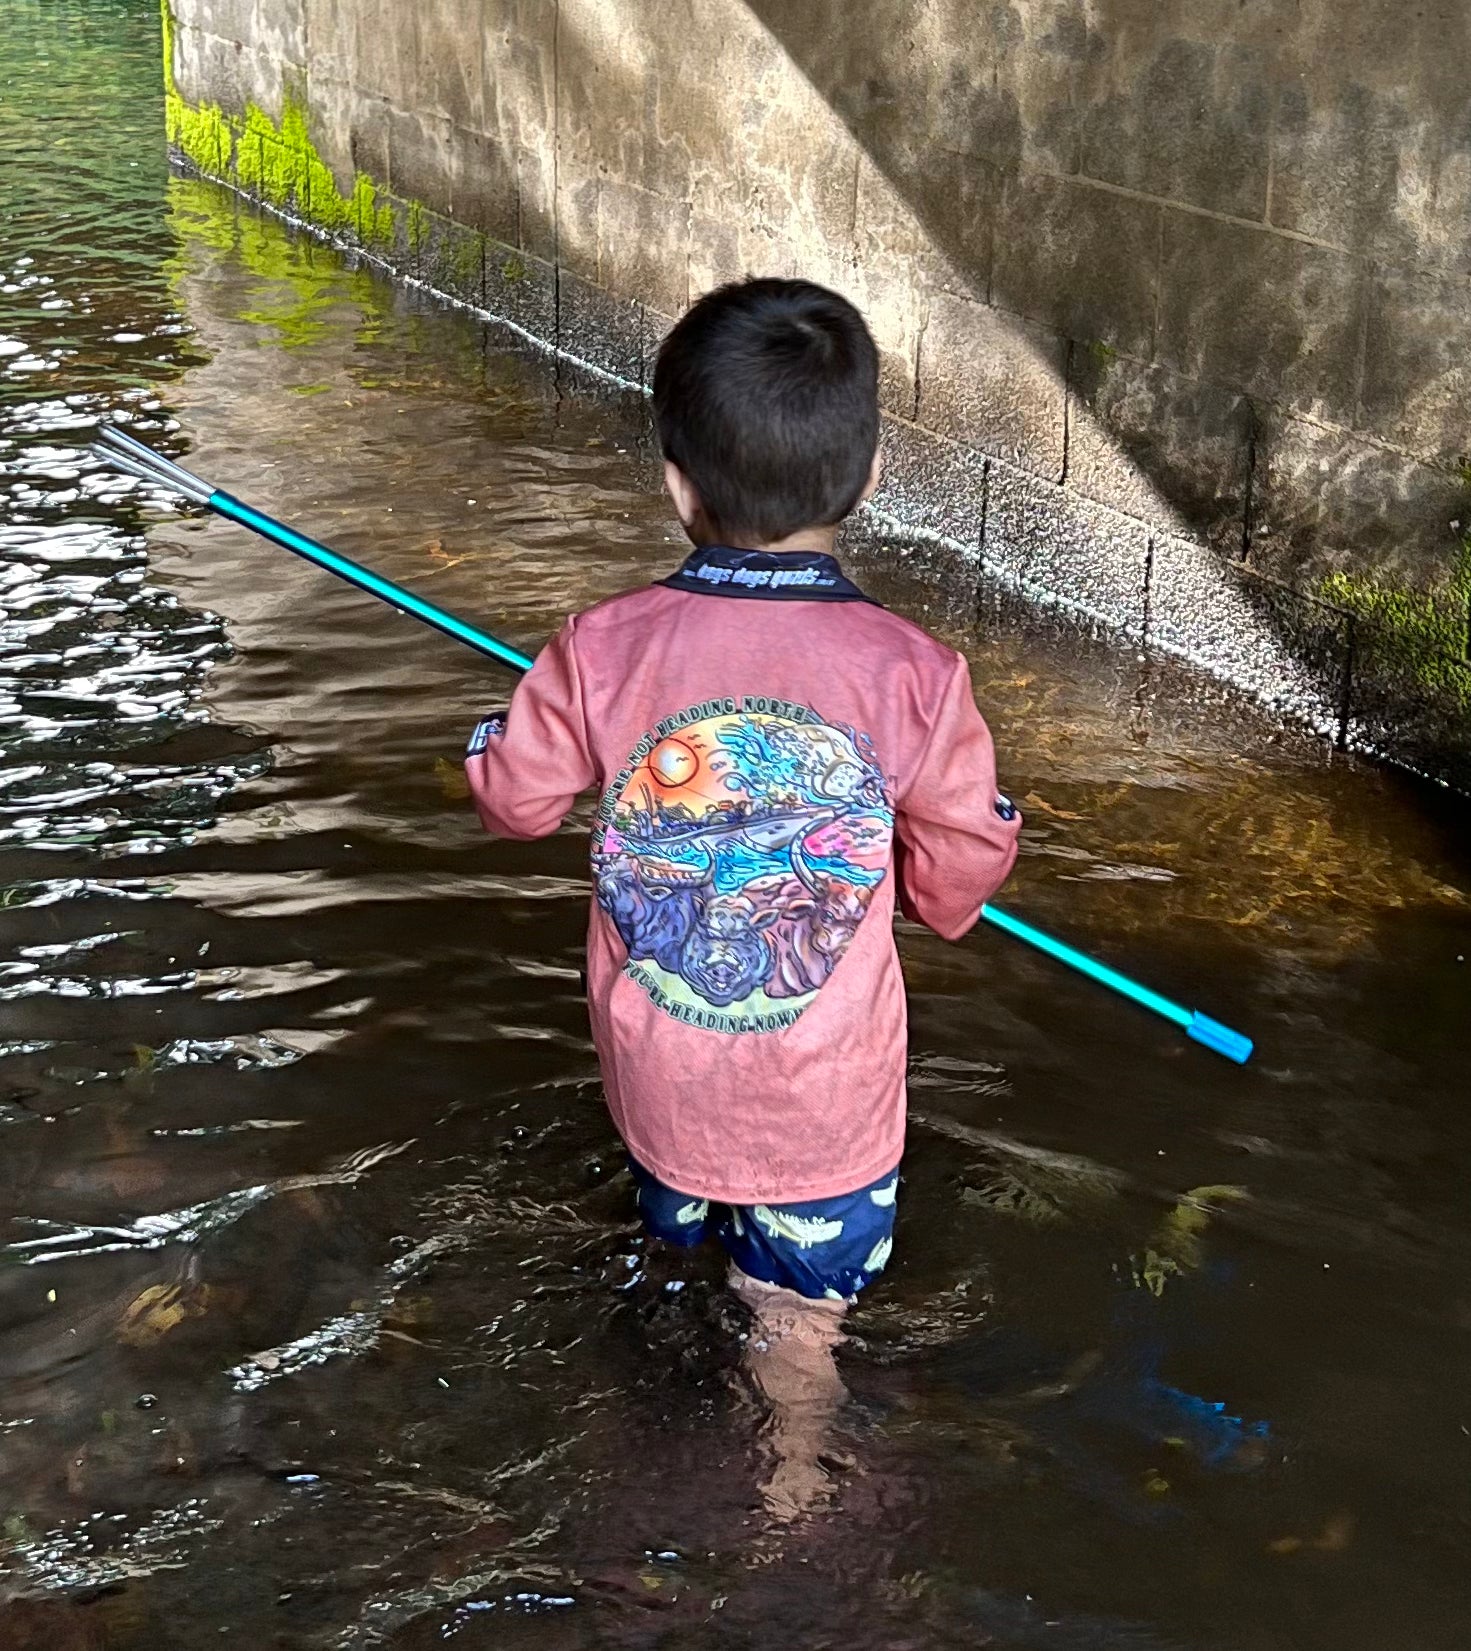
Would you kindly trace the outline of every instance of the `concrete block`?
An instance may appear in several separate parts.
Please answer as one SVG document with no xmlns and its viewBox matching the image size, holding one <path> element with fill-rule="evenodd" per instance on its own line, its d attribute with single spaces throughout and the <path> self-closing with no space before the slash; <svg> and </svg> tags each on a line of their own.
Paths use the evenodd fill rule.
<svg viewBox="0 0 1471 1651">
<path fill-rule="evenodd" d="M 260 25 L 261 0 L 207 0 L 207 2 L 176 9 L 176 21 L 178 26 L 212 34 L 222 40 L 248 48 L 253 45 Z"/>
<path fill-rule="evenodd" d="M 1433 249 L 1435 184 L 1441 137 L 1431 106 L 1416 106 L 1410 87 L 1375 87 L 1352 80 L 1345 86 L 1341 61 L 1331 60 L 1282 88 L 1273 137 L 1272 223 L 1376 257 L 1412 259 Z"/>
<path fill-rule="evenodd" d="M 1003 168 L 1027 167 L 1071 174 L 1079 169 L 1081 83 L 1090 49 L 1087 7 L 1077 0 L 1015 0 L 993 6 L 978 40 L 971 6 L 951 0 L 942 36 L 935 41 L 933 59 L 944 74 L 937 104 L 948 146 Z M 968 74 L 964 66 L 966 55 L 981 57 Z"/>
<path fill-rule="evenodd" d="M 482 0 L 480 40 L 484 105 L 482 129 L 510 150 L 543 147 L 550 154 L 554 133 L 557 0 Z"/>
<path fill-rule="evenodd" d="M 384 99 L 400 109 L 412 108 L 419 49 L 416 7 L 402 5 L 399 0 L 352 0 L 352 80 L 359 88 Z"/>
<path fill-rule="evenodd" d="M 1127 353 L 1147 358 L 1152 350 L 1158 276 L 1160 208 L 1078 182 L 1037 175 L 1007 179 L 1002 214 L 1002 232 L 997 242 L 992 297 L 997 306 L 1050 326 L 1067 337 L 1086 341 L 1099 340 Z"/>
<path fill-rule="evenodd" d="M 392 237 L 374 249 L 395 273 L 415 278 L 419 276 L 422 255 L 428 240 L 430 228 L 429 214 L 423 206 L 385 190 L 376 197 L 378 208 L 387 207 L 391 213 Z"/>
<path fill-rule="evenodd" d="M 549 140 L 534 147 L 516 149 L 515 158 L 518 192 L 518 245 L 535 256 L 555 261 L 557 250 L 556 202 L 555 194 L 556 172 L 555 152 Z"/>
<path fill-rule="evenodd" d="M 801 253 L 795 245 L 758 226 L 742 221 L 737 226 L 743 275 L 793 278 L 806 274 Z"/>
<path fill-rule="evenodd" d="M 1151 535 L 1145 525 L 1008 465 L 995 461 L 989 467 L 983 560 L 988 568 L 1018 578 L 1030 592 L 1055 598 L 1130 635 L 1143 636 Z"/>
<path fill-rule="evenodd" d="M 740 233 L 736 226 L 722 219 L 696 213 L 692 215 L 690 228 L 689 293 L 691 301 L 720 286 L 741 278 L 745 272 L 742 262 Z"/>
<path fill-rule="evenodd" d="M 376 187 L 387 188 L 390 172 L 390 107 L 383 99 L 354 90 L 351 138 L 351 160 L 354 171 L 363 173 L 373 180 Z"/>
<path fill-rule="evenodd" d="M 308 67 L 306 0 L 257 0 L 249 41 L 254 50 L 280 64 L 286 72 L 294 71 L 298 82 L 304 82 Z"/>
<path fill-rule="evenodd" d="M 803 248 L 763 227 L 738 219 L 730 220 L 694 214 L 691 224 L 691 298 L 726 282 L 754 277 L 816 280 L 834 287 L 862 306 L 873 298 L 881 306 L 890 296 L 884 284 L 893 265 L 878 257 L 872 270 L 866 269 L 861 261 L 810 245 Z M 881 312 L 877 317 L 879 329 L 884 330 L 885 318 Z M 912 296 L 904 313 L 915 314 Z"/>
<path fill-rule="evenodd" d="M 840 529 L 837 552 L 847 571 L 868 597 L 914 619 L 942 638 L 953 636 L 958 644 L 973 633 L 975 610 L 983 575 L 979 557 L 952 544 L 897 528 L 870 512 L 863 511 L 848 519 Z"/>
<path fill-rule="evenodd" d="M 1365 5 L 1346 9 L 1330 0 L 1305 0 L 1282 35 L 1278 70 L 1283 84 L 1275 124 L 1272 220 L 1381 259 L 1428 262 L 1465 273 L 1471 270 L 1471 110 L 1465 95 L 1465 65 L 1471 58 L 1471 14 L 1461 0 L 1426 0 L 1411 7 Z"/>
<path fill-rule="evenodd" d="M 1252 607 L 1260 638 L 1255 662 L 1258 672 L 1256 695 L 1283 717 L 1336 740 L 1342 735 L 1353 661 L 1350 619 L 1340 608 L 1291 585 L 1243 569 L 1237 588 Z M 1291 663 L 1285 671 L 1277 660 L 1283 654 Z"/>
<path fill-rule="evenodd" d="M 1471 495 L 1459 476 L 1349 434 L 1268 411 L 1259 432 L 1257 474 L 1253 492 L 1250 561 L 1258 569 L 1310 588 L 1331 571 L 1375 569 L 1409 585 L 1422 586 L 1448 566 L 1459 548 L 1461 528 L 1471 524 Z"/>
<path fill-rule="evenodd" d="M 182 95 L 192 103 L 217 103 L 226 114 L 241 120 L 251 102 L 257 104 L 275 118 L 280 116 L 283 86 L 281 66 L 236 41 L 207 31 L 179 30 L 176 39 L 176 61 L 181 73 L 178 83 Z"/>
<path fill-rule="evenodd" d="M 854 215 L 854 255 L 861 260 L 874 253 L 885 253 L 912 262 L 922 259 L 929 252 L 932 237 L 917 204 L 906 197 L 866 153 L 859 156 L 855 188 Z M 989 265 L 990 245 L 988 239 L 985 249 L 985 262 Z"/>
<path fill-rule="evenodd" d="M 408 112 L 391 106 L 387 112 L 388 154 L 388 185 L 392 193 L 406 201 L 415 201 L 432 210 L 447 212 L 450 205 L 450 185 L 453 154 L 451 124 L 442 117 Z"/>
<path fill-rule="evenodd" d="M 688 304 L 691 218 L 689 204 L 609 179 L 603 182 L 599 193 L 597 262 L 602 285 L 613 294 L 645 304 L 669 314 L 681 314 Z"/>
<path fill-rule="evenodd" d="M 238 58 L 244 98 L 259 107 L 279 123 L 288 93 L 299 94 L 305 84 L 300 71 L 265 52 L 247 49 Z"/>
<path fill-rule="evenodd" d="M 572 167 L 581 176 L 605 176 L 639 185 L 645 181 L 644 155 L 647 113 L 654 99 L 654 77 L 640 5 L 604 7 L 587 0 L 569 0 L 563 8 L 557 38 L 556 75 L 557 138 L 563 165 Z"/>
<path fill-rule="evenodd" d="M 517 244 L 520 231 L 519 183 L 514 156 L 506 153 L 497 140 L 453 125 L 449 132 L 449 206 L 454 218 L 509 244 Z"/>
<path fill-rule="evenodd" d="M 404 106 L 426 116 L 439 116 L 459 126 L 479 131 L 485 128 L 485 98 L 480 6 L 466 8 L 462 0 L 414 0 L 413 6 L 394 8 L 400 15 L 400 75 L 405 95 Z"/>
<path fill-rule="evenodd" d="M 642 340 L 641 345 L 642 362 L 640 380 L 642 388 L 651 389 L 659 348 L 678 318 L 643 305 L 641 321 Z M 658 472 L 655 485 L 661 485 L 662 470 Z M 652 417 L 650 413 L 650 431 L 652 440 Z"/>
<path fill-rule="evenodd" d="M 1446 123 L 1435 172 L 1434 198 L 1430 211 L 1430 260 L 1462 275 L 1471 275 L 1471 107 L 1461 95 L 1455 118 Z M 1454 67 L 1459 81 L 1465 82 L 1459 61 Z"/>
<path fill-rule="evenodd" d="M 347 82 L 312 75 L 307 82 L 306 102 L 310 138 L 319 155 L 332 171 L 338 193 L 350 197 L 354 188 L 353 129 L 358 113 L 358 96 Z M 309 213 L 315 211 L 309 201 Z"/>
<path fill-rule="evenodd" d="M 1217 551 L 1231 556 L 1241 551 L 1250 464 L 1251 406 L 1243 396 L 1129 359 L 1101 347 L 1078 344 L 1072 347 L 1069 364 L 1068 483 L 1084 495 L 1172 532 L 1198 536 Z"/>
<path fill-rule="evenodd" d="M 782 0 L 752 0 L 751 8 L 883 170 L 911 197 L 931 151 L 941 147 L 1010 168 L 1025 164 L 1071 173 L 1077 166 L 1077 83 L 1088 50 L 1087 13 L 1082 0 L 1003 0 L 980 11 L 967 0 L 931 0 L 921 7 L 906 0 L 868 0 L 858 27 L 852 8 L 839 0 L 813 0 L 798 6 Z"/>
<path fill-rule="evenodd" d="M 418 276 L 437 291 L 479 309 L 484 307 L 486 234 L 477 228 L 432 213 L 420 251 Z"/>
<path fill-rule="evenodd" d="M 563 267 L 587 281 L 596 284 L 599 278 L 599 203 L 602 181 L 596 172 L 585 172 L 564 157 L 556 172 L 556 242 L 558 259 Z"/>
<path fill-rule="evenodd" d="M 1337 733 L 1342 708 L 1347 635 L 1344 619 L 1326 604 L 1314 603 L 1274 581 L 1259 577 L 1241 563 L 1222 559 L 1195 542 L 1158 533 L 1152 539 L 1146 643 L 1200 664 L 1239 686 L 1281 714 L 1328 736 Z"/>
<path fill-rule="evenodd" d="M 175 27 L 173 37 L 173 69 L 176 85 L 182 97 L 194 106 L 212 102 L 231 107 L 237 114 L 242 106 L 233 68 L 228 76 L 221 75 L 222 84 L 216 84 L 215 78 L 225 66 L 217 62 L 209 49 L 214 38 L 202 29 L 180 24 Z"/>
<path fill-rule="evenodd" d="M 1169 210 L 1165 216 L 1157 358 L 1191 376 L 1287 404 L 1299 413 L 1350 424 L 1356 403 L 1364 283 L 1361 265 L 1352 257 L 1272 233 Z"/>
<path fill-rule="evenodd" d="M 600 287 L 564 270 L 558 284 L 557 346 L 597 370 L 609 374 L 631 385 L 643 384 L 644 329 L 640 305 L 614 296 Z"/>
<path fill-rule="evenodd" d="M 355 0 L 302 0 L 304 28 L 309 46 L 308 74 L 313 86 L 311 97 L 314 104 L 317 83 L 325 80 L 351 84 L 355 73 Z"/>
<path fill-rule="evenodd" d="M 815 260 L 802 260 L 797 273 L 831 287 L 852 301 L 865 317 L 879 352 L 879 398 L 882 409 L 905 418 L 915 417 L 917 360 L 924 315 L 924 299 L 914 283 L 912 266 L 899 257 L 881 251 L 866 259 L 844 256 L 830 260 L 825 266 Z"/>
<path fill-rule="evenodd" d="M 1091 61 L 1085 79 L 1081 169 L 1085 175 L 1142 192 L 1241 217 L 1260 219 L 1266 212 L 1273 85 L 1271 58 L 1261 46 L 1231 41 L 1181 37 L 1159 26 L 1151 37 L 1122 35 L 1106 41 Z"/>
<path fill-rule="evenodd" d="M 540 341 L 553 345 L 557 332 L 557 274 L 553 265 L 526 252 L 497 242 L 486 241 L 484 270 L 484 307 L 491 315 L 505 319 Z"/>
<path fill-rule="evenodd" d="M 984 301 L 989 293 L 1002 195 L 1002 173 L 988 162 L 955 152 L 933 149 L 907 196 L 866 157 L 860 157 L 855 223 L 855 254 L 862 266 L 881 256 L 904 261 L 910 282 L 923 289 L 947 290 Z"/>
<path fill-rule="evenodd" d="M 731 211 L 733 190 L 739 196 L 746 137 L 755 104 L 751 91 L 772 46 L 743 7 L 710 7 L 706 0 L 664 0 L 650 10 L 654 22 L 648 36 L 652 73 L 649 102 L 645 104 L 646 138 L 640 181 L 658 192 L 687 198 L 694 212 L 719 217 Z M 788 74 L 794 82 L 800 77 L 788 66 Z"/>
<path fill-rule="evenodd" d="M 753 225 L 797 247 L 804 264 L 814 265 L 852 250 L 860 148 L 841 120 L 783 56 L 770 54 L 753 67 L 754 83 L 744 88 L 739 107 L 738 209 Z"/>
<path fill-rule="evenodd" d="M 898 534 L 940 535 L 958 544 L 969 562 L 979 565 L 986 505 L 986 459 L 972 448 L 944 439 L 909 422 L 886 418 L 882 426 L 883 467 L 881 484 L 872 501 L 873 512 L 888 520 Z"/>
<path fill-rule="evenodd" d="M 1054 481 L 1062 479 L 1066 444 L 1065 343 L 1055 332 L 956 296 L 938 292 L 930 298 L 919 363 L 918 422 L 923 426 L 996 455 Z"/>
<path fill-rule="evenodd" d="M 1471 452 L 1471 281 L 1455 276 L 1401 270 L 1378 273 L 1371 287 L 1360 410 L 1364 427 L 1420 453 L 1463 462 Z"/>
</svg>

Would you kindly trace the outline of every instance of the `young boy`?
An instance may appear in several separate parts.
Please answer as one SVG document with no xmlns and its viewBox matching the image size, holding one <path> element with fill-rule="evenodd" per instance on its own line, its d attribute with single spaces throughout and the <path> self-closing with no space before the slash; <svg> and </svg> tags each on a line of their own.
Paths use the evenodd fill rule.
<svg viewBox="0 0 1471 1651">
<path fill-rule="evenodd" d="M 495 835 L 530 839 L 556 832 L 579 793 L 596 786 L 600 797 L 591 844 L 596 893 L 588 935 L 588 1001 L 609 1107 L 629 1152 L 647 1229 L 678 1246 L 716 1235 L 732 1259 L 732 1284 L 766 1322 L 794 1334 L 838 1313 L 883 1267 L 890 1253 L 905 1122 L 906 1006 L 892 923 L 896 906 L 950 940 L 964 935 L 1013 866 L 1021 819 L 997 792 L 993 750 L 963 658 L 863 596 L 831 556 L 836 527 L 878 484 L 877 352 L 860 314 L 841 296 L 805 282 L 763 279 L 725 287 L 699 300 L 666 338 L 653 390 L 668 492 L 695 550 L 676 573 L 568 619 L 517 688 L 507 716 L 480 724 L 466 764 L 480 818 Z"/>
</svg>

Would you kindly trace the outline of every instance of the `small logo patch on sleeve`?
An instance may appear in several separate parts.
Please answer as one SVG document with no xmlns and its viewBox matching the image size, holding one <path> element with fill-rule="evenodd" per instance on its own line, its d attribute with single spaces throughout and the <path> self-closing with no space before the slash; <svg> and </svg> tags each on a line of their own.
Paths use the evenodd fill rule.
<svg viewBox="0 0 1471 1651">
<path fill-rule="evenodd" d="M 1009 798 L 998 794 L 994 806 L 999 817 L 1006 821 L 1014 820 L 1017 816 L 1018 810 Z"/>
<path fill-rule="evenodd" d="M 473 756 L 483 753 L 487 748 L 491 739 L 500 737 L 505 733 L 506 721 L 504 715 L 497 713 L 482 719 L 475 727 L 467 748 L 467 756 Z"/>
</svg>

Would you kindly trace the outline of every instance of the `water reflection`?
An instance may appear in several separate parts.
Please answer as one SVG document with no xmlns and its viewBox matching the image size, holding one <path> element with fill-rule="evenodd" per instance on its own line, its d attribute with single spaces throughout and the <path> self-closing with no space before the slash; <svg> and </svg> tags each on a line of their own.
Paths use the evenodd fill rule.
<svg viewBox="0 0 1471 1651">
<path fill-rule="evenodd" d="M 750 1329 L 710 1257 L 671 1277 L 646 1255 L 601 1103 L 578 983 L 587 883 L 576 836 L 532 846 L 483 841 L 453 783 L 461 733 L 507 686 L 493 669 L 223 524 L 197 521 L 93 468 L 83 452 L 97 418 L 119 414 L 238 493 L 529 649 L 564 611 L 631 584 L 673 553 L 642 406 L 567 376 L 493 329 L 404 296 L 159 164 L 156 17 L 147 0 L 0 0 L 0 158 L 8 211 L 0 216 L 0 727 L 0 1192 L 4 1634 L 17 1645 L 194 1646 L 220 1631 L 302 1645 L 811 1643 L 1048 1646 L 1454 1646 L 1461 1609 L 1467 1222 L 1462 1184 L 1467 863 L 1463 813 L 1279 735 L 1194 678 L 1020 616 L 954 576 L 927 583 L 919 549 L 854 539 L 864 578 L 968 649 L 1029 831 L 1013 906 L 1260 1037 L 1259 1061 L 1238 1073 L 1005 942 L 903 939 L 914 1006 L 913 1123 L 895 1267 L 848 1324 L 835 1366 L 849 1396 L 807 1453 L 825 1509 L 783 1525 L 762 1504 L 773 1466 L 743 1352 Z"/>
</svg>

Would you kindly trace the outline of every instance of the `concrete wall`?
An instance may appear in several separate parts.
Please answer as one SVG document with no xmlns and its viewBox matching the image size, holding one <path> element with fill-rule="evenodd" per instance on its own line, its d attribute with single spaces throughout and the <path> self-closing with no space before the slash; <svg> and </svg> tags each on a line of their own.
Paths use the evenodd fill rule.
<svg viewBox="0 0 1471 1651">
<path fill-rule="evenodd" d="M 197 163 L 628 379 L 644 381 L 660 332 L 700 290 L 744 272 L 803 273 L 845 289 L 866 309 L 880 343 L 895 462 L 892 507 L 950 535 L 999 570 L 1220 669 L 1338 733 L 1443 772 L 1471 745 L 1471 671 L 1466 670 L 1471 423 L 1465 404 L 1471 327 L 1471 9 L 1457 0 L 1036 0 L 352 0 L 172 0 L 173 136 Z"/>
</svg>

